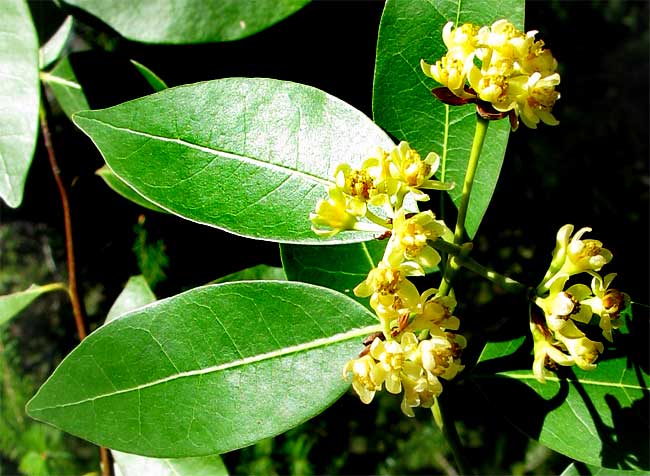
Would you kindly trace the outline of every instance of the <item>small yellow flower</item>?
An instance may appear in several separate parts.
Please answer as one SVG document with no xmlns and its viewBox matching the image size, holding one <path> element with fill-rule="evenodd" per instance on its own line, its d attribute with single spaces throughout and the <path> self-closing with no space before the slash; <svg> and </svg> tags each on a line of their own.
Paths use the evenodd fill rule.
<svg viewBox="0 0 650 476">
<path fill-rule="evenodd" d="M 573 358 L 559 349 L 557 343 L 554 345 L 551 341 L 551 337 L 544 334 L 532 321 L 530 325 L 534 343 L 534 351 L 533 373 L 536 379 L 541 383 L 545 383 L 545 374 L 544 370 L 547 366 L 556 364 L 564 366 L 572 366 L 575 362 Z"/>
<path fill-rule="evenodd" d="M 432 288 L 423 292 L 420 298 L 419 312 L 415 315 L 413 319 L 405 330 L 417 331 L 426 329 L 430 331 L 443 329 L 454 330 L 458 330 L 460 324 L 460 320 L 452 314 L 457 304 L 455 298 L 451 296 L 436 296 L 437 290 Z"/>
<path fill-rule="evenodd" d="M 596 368 L 595 362 L 598 357 L 604 350 L 604 345 L 600 342 L 590 340 L 577 327 L 573 322 L 569 322 L 562 329 L 562 331 L 556 334 L 557 339 L 565 346 L 578 367 L 584 370 L 592 370 Z"/>
<path fill-rule="evenodd" d="M 406 279 L 407 276 L 420 276 L 424 274 L 423 270 L 416 264 L 411 262 L 406 262 L 402 263 L 397 267 L 393 267 L 385 261 L 381 261 L 376 268 L 372 269 L 365 280 L 353 289 L 354 294 L 359 297 L 366 297 L 370 296 L 370 305 L 377 311 L 378 307 L 388 308 L 392 308 L 398 300 L 400 308 L 405 310 L 416 309 L 420 296 L 415 285 Z"/>
<path fill-rule="evenodd" d="M 552 283 L 549 295 L 544 298 L 538 297 L 535 302 L 544 311 L 546 318 L 546 322 L 549 328 L 554 331 L 561 331 L 569 321 L 571 319 L 580 322 L 585 323 L 589 322 L 593 314 L 591 307 L 580 302 L 590 296 L 591 292 L 589 288 L 583 285 L 579 284 L 572 286 L 565 291 L 561 291 L 566 280 L 558 279 Z"/>
<path fill-rule="evenodd" d="M 434 241 L 443 235 L 450 239 L 451 232 L 441 220 L 436 220 L 434 214 L 430 211 L 418 213 L 408 218 L 405 210 L 401 209 L 394 218 L 392 234 L 385 251 L 384 258 L 387 262 L 396 267 L 404 261 L 414 261 L 425 269 L 431 269 L 439 263 L 441 258 L 437 251 L 429 245 L 427 241 Z"/>
<path fill-rule="evenodd" d="M 411 148 L 407 142 L 400 142 L 398 146 L 391 151 L 389 159 L 389 175 L 388 182 L 397 181 L 399 188 L 397 192 L 398 196 L 398 206 L 401 206 L 401 200 L 408 193 L 412 194 L 414 199 L 420 201 L 428 201 L 430 197 L 419 189 L 449 190 L 453 188 L 453 184 L 440 182 L 431 178 L 438 169 L 440 162 L 440 157 L 433 152 L 428 154 L 423 161 L 420 156 L 415 150 Z M 388 184 L 386 188 L 398 188 L 392 184 Z"/>
<path fill-rule="evenodd" d="M 580 304 L 590 306 L 594 314 L 598 315 L 600 319 L 599 326 L 602 330 L 603 335 L 608 341 L 613 342 L 612 330 L 621 327 L 620 312 L 629 305 L 630 299 L 628 295 L 615 289 L 609 289 L 610 284 L 617 274 L 611 273 L 602 278 L 599 275 L 595 275 L 592 280 L 591 288 L 593 296 L 582 300 Z"/>
<path fill-rule="evenodd" d="M 352 372 L 352 384 L 353 388 L 360 398 L 362 402 L 367 404 L 371 402 L 376 392 L 381 389 L 381 384 L 377 384 L 373 379 L 373 375 L 375 370 L 376 364 L 375 360 L 369 355 L 364 355 L 363 357 L 347 362 L 343 370 L 343 376 L 347 379 L 348 373 Z"/>
<path fill-rule="evenodd" d="M 439 331 L 432 334 L 430 338 L 420 342 L 420 349 L 422 365 L 427 372 L 435 376 L 450 380 L 454 378 L 464 367 L 460 362 L 459 358 L 461 351 L 466 345 L 466 341 L 463 336 Z"/>
<path fill-rule="evenodd" d="M 610 262 L 613 256 L 610 251 L 602 247 L 603 245 L 601 241 L 590 239 L 581 239 L 584 234 L 591 231 L 591 228 L 585 227 L 577 231 L 568 242 L 568 238 L 573 230 L 573 225 L 565 225 L 566 231 L 561 235 L 565 241 L 559 245 L 565 249 L 557 252 L 566 256 L 563 265 L 558 274 L 565 274 L 570 276 L 585 271 L 599 271 L 606 264 Z"/>
<path fill-rule="evenodd" d="M 373 379 L 379 386 L 384 383 L 387 391 L 394 394 L 400 393 L 402 389 L 401 379 L 400 374 L 405 358 L 404 352 L 400 343 L 394 340 L 386 341 L 375 338 L 370 348 L 370 354 L 377 362 L 373 374 Z"/>
<path fill-rule="evenodd" d="M 355 204 L 351 204 L 349 198 L 340 190 L 335 186 L 330 188 L 329 193 L 329 198 L 326 200 L 319 200 L 316 205 L 316 209 L 315 213 L 311 213 L 309 218 L 312 223 L 312 231 L 320 236 L 326 237 L 330 237 L 342 231 L 349 230 L 371 231 L 381 232 L 386 231 L 381 226 L 370 223 L 360 222 L 358 217 L 362 216 L 361 209 Z"/>
</svg>

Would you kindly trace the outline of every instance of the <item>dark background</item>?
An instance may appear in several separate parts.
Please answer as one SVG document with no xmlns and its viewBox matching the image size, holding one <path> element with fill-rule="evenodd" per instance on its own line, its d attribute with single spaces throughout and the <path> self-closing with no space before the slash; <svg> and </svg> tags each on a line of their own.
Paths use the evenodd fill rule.
<svg viewBox="0 0 650 476">
<path fill-rule="evenodd" d="M 558 228 L 566 223 L 594 228 L 587 237 L 599 238 L 615 256 L 606 271 L 619 273 L 614 286 L 629 293 L 634 301 L 648 304 L 649 274 L 648 74 L 649 70 L 648 2 L 614 1 L 531 1 L 526 5 L 526 30 L 535 29 L 560 62 L 561 96 L 554 111 L 561 125 L 530 130 L 524 127 L 512 134 L 494 199 L 475 240 L 474 258 L 527 283 L 535 284 L 546 270 Z M 312 85 L 344 100 L 370 116 L 376 39 L 383 1 L 315 0 L 293 16 L 257 35 L 231 43 L 185 46 L 145 45 L 127 41 L 90 17 L 79 23 L 73 49 L 90 51 L 73 55 L 72 62 L 92 109 L 110 106 L 153 92 L 128 61 L 133 58 L 152 69 L 170 86 L 233 76 L 273 77 Z M 140 208 L 113 193 L 94 172 L 104 164 L 98 151 L 53 104 L 50 123 L 64 179 L 70 190 L 79 280 L 86 299 L 91 327 L 98 326 L 130 275 L 141 273 L 133 249 L 136 222 L 143 216 L 150 243 L 161 241 L 169 262 L 164 280 L 154 289 L 159 297 L 172 295 L 242 268 L 261 263 L 280 265 L 277 244 L 241 239 L 210 228 Z M 346 396 L 325 414 L 286 436 L 225 457 L 231 471 L 292 472 L 299 453 L 309 454 L 308 466 L 317 474 L 335 472 L 345 474 L 436 472 L 445 466 L 426 446 L 441 443 L 426 417 L 417 422 L 400 417 L 398 398 L 383 398 L 369 406 L 360 405 L 353 396 Z M 16 283 L 47 282 L 65 277 L 61 207 L 41 139 L 26 185 L 24 202 L 16 211 L 0 203 L 0 225 L 12 231 L 2 236 L 24 241 L 17 249 L 40 254 L 45 242 L 53 252 L 55 265 L 37 277 L 25 276 Z M 474 405 L 477 397 L 461 394 L 458 406 L 466 440 L 486 473 L 505 474 L 524 462 L 530 443 L 499 418 Z M 44 352 L 50 365 L 76 345 L 73 320 L 67 304 L 52 304 L 55 317 L 27 316 L 12 332 L 24 341 L 24 354 Z M 515 310 L 489 286 L 469 278 L 459 315 L 470 316 L 497 329 Z M 50 1 L 29 2 L 42 41 L 49 36 L 64 17 Z M 548 453 L 539 469 L 561 471 L 567 460 Z M 647 309 L 637 307 L 634 314 L 647 334 Z M 8 267 L 9 253 L 0 254 L 0 269 Z M 38 368 L 46 376 L 48 363 Z"/>
</svg>

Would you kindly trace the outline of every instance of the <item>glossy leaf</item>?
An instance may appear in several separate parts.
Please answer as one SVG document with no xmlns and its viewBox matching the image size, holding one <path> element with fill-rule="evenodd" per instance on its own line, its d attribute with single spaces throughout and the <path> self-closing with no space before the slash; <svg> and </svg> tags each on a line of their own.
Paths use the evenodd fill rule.
<svg viewBox="0 0 650 476">
<path fill-rule="evenodd" d="M 214 280 L 212 284 L 250 280 L 275 280 L 286 281 L 287 279 L 284 270 L 279 267 L 270 266 L 261 264 L 238 271 Z"/>
<path fill-rule="evenodd" d="M 321 412 L 344 392 L 350 383 L 340 376 L 343 364 L 360 351 L 362 337 L 377 329 L 375 319 L 366 309 L 340 293 L 307 284 L 273 281 L 249 281 L 201 287 L 148 305 L 111 322 L 88 336 L 59 366 L 26 407 L 28 414 L 87 440 L 121 451 L 156 457 L 187 457 L 226 452 L 283 432 Z"/>
<path fill-rule="evenodd" d="M 55 61 L 59 59 L 64 49 L 72 31 L 73 21 L 73 16 L 67 16 L 63 23 L 55 33 L 39 50 L 39 65 L 40 69 L 44 69 L 51 65 Z"/>
<path fill-rule="evenodd" d="M 145 208 L 162 213 L 167 213 L 167 211 L 159 207 L 136 192 L 123 181 L 116 177 L 112 170 L 107 166 L 105 165 L 97 170 L 96 174 L 100 176 L 111 189 L 123 197 Z"/>
<path fill-rule="evenodd" d="M 71 64 L 69 57 L 63 57 L 50 72 L 42 75 L 44 81 L 51 89 L 57 101 L 67 116 L 71 118 L 73 114 L 79 111 L 90 109 L 83 90 L 77 79 Z"/>
<path fill-rule="evenodd" d="M 519 27 L 523 28 L 524 0 L 387 0 L 382 17 L 379 32 L 373 91 L 373 113 L 375 121 L 398 139 L 407 141 L 424 156 L 433 150 L 442 157 L 439 178 L 458 184 L 449 193 L 455 204 L 459 204 L 476 122 L 475 105 L 447 106 L 435 99 L 430 91 L 438 85 L 421 71 L 420 59 L 433 63 L 447 52 L 441 36 L 443 27 L 450 20 L 459 24 L 470 22 L 486 25 L 505 17 Z M 467 234 L 473 238 L 489 204 L 501 169 L 510 127 L 507 120 L 491 121 L 481 156 L 469 205 L 466 221 Z"/>
<path fill-rule="evenodd" d="M 140 0 L 136 2 L 129 0 L 62 0 L 66 3 L 83 9 L 102 20 L 126 38 L 131 40 L 149 43 L 169 43 L 174 44 L 214 42 L 235 40 L 249 36 L 273 25 L 303 7 L 309 0 L 177 0 Z"/>
<path fill-rule="evenodd" d="M 115 472 L 116 476 L 224 476 L 228 473 L 220 457 L 216 455 L 190 458 L 168 459 L 151 458 L 112 450 Z M 154 302 L 156 298 L 142 275 L 131 277 L 111 308 L 105 322 L 107 323 L 147 304 Z"/>
<path fill-rule="evenodd" d="M 112 451 L 117 470 L 115 472 L 116 476 L 227 476 L 228 472 L 219 455 L 214 455 L 201 457 L 168 459 L 162 459 L 140 456 L 117 451 Z"/>
<path fill-rule="evenodd" d="M 521 338 L 515 340 L 488 344 L 482 354 L 475 372 L 475 380 L 487 397 L 511 421 L 530 436 L 549 448 L 582 462 L 599 467 L 650 471 L 647 438 L 650 429 L 648 410 L 648 373 L 642 362 L 634 361 L 625 352 L 634 348 L 628 336 L 616 336 L 620 338 L 617 349 L 607 349 L 596 370 L 588 371 L 561 368 L 557 376 L 549 376 L 545 384 L 540 383 L 533 377 L 530 349 Z"/>
<path fill-rule="evenodd" d="M 126 285 L 108 312 L 105 323 L 107 323 L 126 313 L 143 306 L 154 302 L 156 298 L 153 292 L 150 288 L 144 276 L 140 275 L 130 277 Z"/>
<path fill-rule="evenodd" d="M 41 286 L 34 285 L 30 286 L 27 290 L 14 293 L 8 295 L 0 296 L 0 326 L 6 323 L 16 316 L 33 302 L 38 297 L 45 293 L 53 291 L 65 290 L 64 284 L 59 283 L 55 283 Z"/>
<path fill-rule="evenodd" d="M 152 87 L 156 92 L 164 90 L 168 87 L 164 81 L 150 69 L 142 64 L 134 60 L 130 61 Z"/>
<path fill-rule="evenodd" d="M 0 102 L 2 106 L 2 125 L 0 131 L 0 196 L 9 207 L 17 208 L 22 201 L 27 174 L 32 161 L 37 135 L 39 103 L 38 52 L 38 40 L 26 0 L 3 0 L 0 18 Z"/>
<path fill-rule="evenodd" d="M 344 162 L 360 166 L 372 147 L 392 148 L 392 142 L 388 136 L 359 111 L 318 89 L 290 82 L 256 78 L 228 78 L 172 88 L 107 109 L 81 112 L 74 117 L 75 123 L 91 137 L 115 175 L 147 199 L 162 208 L 187 219 L 251 238 L 298 243 L 353 242 L 373 239 L 372 233 L 353 232 L 341 233 L 330 239 L 320 239 L 310 230 L 309 213 L 313 211 L 317 200 L 325 197 L 337 165 Z"/>
<path fill-rule="evenodd" d="M 359 298 L 351 291 L 366 278 L 370 270 L 375 267 L 382 257 L 387 244 L 387 240 L 373 240 L 368 242 L 343 245 L 327 246 L 281 245 L 281 256 L 284 269 L 289 280 L 305 282 L 330 288 L 338 291 L 356 300 L 365 306 L 369 308 L 369 298 Z"/>
<path fill-rule="evenodd" d="M 644 471 L 636 471 L 614 470 L 607 468 L 598 467 L 590 465 L 571 463 L 561 474 L 560 476 L 647 476 L 648 473 Z"/>
</svg>

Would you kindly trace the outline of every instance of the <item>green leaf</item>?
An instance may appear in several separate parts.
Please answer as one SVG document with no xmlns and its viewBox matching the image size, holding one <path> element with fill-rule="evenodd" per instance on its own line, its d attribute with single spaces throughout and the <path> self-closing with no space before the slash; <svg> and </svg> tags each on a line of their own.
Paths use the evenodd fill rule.
<svg viewBox="0 0 650 476">
<path fill-rule="evenodd" d="M 213 0 L 209 1 L 183 0 L 140 0 L 136 2 L 128 0 L 64 0 L 65 3 L 81 8 L 102 20 L 127 39 L 149 43 L 163 43 L 174 44 L 228 41 L 244 38 L 271 26 L 292 14 L 307 4 L 310 0 Z"/>
<path fill-rule="evenodd" d="M 595 370 L 589 372 L 574 368 L 560 368 L 557 375 L 547 377 L 545 384 L 539 383 L 532 373 L 532 358 L 529 345 L 522 344 L 523 338 L 502 342 L 489 343 L 480 357 L 474 376 L 476 383 L 491 402 L 509 419 L 524 432 L 544 445 L 575 460 L 599 467 L 650 471 L 647 437 L 649 430 L 648 372 L 643 363 L 634 360 L 623 352 L 635 348 L 629 336 L 618 335 L 617 349 L 607 349 Z"/>
<path fill-rule="evenodd" d="M 131 62 L 156 92 L 161 91 L 168 88 L 168 87 L 164 81 L 150 69 L 142 64 L 134 60 L 130 60 Z"/>
<path fill-rule="evenodd" d="M 227 452 L 280 433 L 318 414 L 344 393 L 349 384 L 341 375 L 343 365 L 360 351 L 362 337 L 377 329 L 375 318 L 363 307 L 340 293 L 307 284 L 275 281 L 249 281 L 201 287 L 148 305 L 100 327 L 67 356 L 26 407 L 29 415 L 80 437 L 110 448 L 152 457 L 188 457 Z"/>
<path fill-rule="evenodd" d="M 336 166 L 343 162 L 359 167 L 372 147 L 392 148 L 393 144 L 389 137 L 363 114 L 349 105 L 313 87 L 284 81 L 256 78 L 228 78 L 172 88 L 104 110 L 82 112 L 75 115 L 74 122 L 91 137 L 115 175 L 151 202 L 184 218 L 252 238 L 283 242 L 310 243 L 356 242 L 372 239 L 373 234 L 365 232 L 342 233 L 328 239 L 320 239 L 310 230 L 309 213 L 313 211 L 317 200 L 326 197 Z"/>
<path fill-rule="evenodd" d="M 108 166 L 104 165 L 99 169 L 96 172 L 111 189 L 123 197 L 145 208 L 162 213 L 167 213 L 167 211 L 159 207 L 142 196 L 117 177 Z"/>
<path fill-rule="evenodd" d="M 561 474 L 560 476 L 647 476 L 648 473 L 644 471 L 634 471 L 616 470 L 577 463 L 571 463 Z"/>
<path fill-rule="evenodd" d="M 68 56 L 61 59 L 49 73 L 41 73 L 42 80 L 51 88 L 53 94 L 66 115 L 71 118 L 73 114 L 79 111 L 90 109 L 89 105 L 82 88 L 77 79 Z"/>
<path fill-rule="evenodd" d="M 16 208 L 21 204 L 27 175 L 33 156 L 37 134 L 39 107 L 38 48 L 38 40 L 26 0 L 3 0 L 0 18 L 0 92 L 0 103 L 2 107 L 2 128 L 0 132 L 0 196 L 9 207 Z"/>
<path fill-rule="evenodd" d="M 116 476 L 227 476 L 228 472 L 219 455 L 200 457 L 172 459 L 162 459 L 150 458 L 121 452 L 113 450 L 112 451 L 117 469 Z"/>
<path fill-rule="evenodd" d="M 228 473 L 221 459 L 218 455 L 191 458 L 171 459 L 164 459 L 150 458 L 111 450 L 114 459 L 116 476 L 224 476 Z M 147 304 L 154 302 L 156 298 L 143 276 L 134 276 L 129 279 L 124 289 L 112 306 L 106 319 L 105 324 Z"/>
<path fill-rule="evenodd" d="M 107 323 L 130 311 L 151 303 L 155 301 L 156 297 L 150 288 L 144 276 L 140 275 L 130 277 L 125 287 L 111 307 L 106 318 L 105 323 Z"/>
<path fill-rule="evenodd" d="M 36 285 L 30 286 L 27 290 L 14 293 L 8 295 L 0 296 L 0 326 L 6 323 L 16 316 L 32 302 L 41 295 L 48 292 L 65 290 L 65 286 L 61 283 L 54 283 L 40 286 Z"/>
<path fill-rule="evenodd" d="M 281 257 L 284 269 L 289 280 L 305 282 L 330 288 L 338 291 L 356 300 L 365 306 L 369 308 L 369 298 L 359 298 L 351 291 L 366 278 L 370 270 L 375 267 L 382 257 L 387 244 L 387 240 L 373 240 L 368 242 L 343 245 L 327 246 L 281 245 Z"/>
<path fill-rule="evenodd" d="M 260 264 L 255 266 L 244 269 L 217 279 L 210 284 L 212 284 L 241 281 L 254 280 L 273 280 L 286 281 L 287 279 L 284 271 L 282 268 Z"/>
<path fill-rule="evenodd" d="M 39 67 L 41 70 L 46 68 L 54 62 L 59 59 L 69 38 L 72 31 L 73 21 L 73 16 L 67 16 L 63 23 L 51 38 L 39 50 Z"/>
<path fill-rule="evenodd" d="M 439 176 L 446 181 L 455 182 L 457 186 L 448 193 L 458 207 L 475 128 L 475 106 L 448 106 L 436 100 L 430 91 L 436 87 L 436 82 L 425 76 L 420 67 L 420 59 L 433 63 L 447 52 L 441 37 L 443 26 L 450 20 L 459 24 L 470 22 L 486 26 L 498 19 L 507 18 L 520 28 L 524 25 L 524 0 L 387 0 L 382 17 L 379 32 L 373 91 L 373 113 L 375 121 L 398 139 L 407 141 L 424 156 L 431 151 L 439 153 L 442 159 Z M 510 128 L 507 119 L 490 123 L 477 171 L 466 220 L 467 234 L 473 238 L 489 204 L 501 169 Z"/>
</svg>

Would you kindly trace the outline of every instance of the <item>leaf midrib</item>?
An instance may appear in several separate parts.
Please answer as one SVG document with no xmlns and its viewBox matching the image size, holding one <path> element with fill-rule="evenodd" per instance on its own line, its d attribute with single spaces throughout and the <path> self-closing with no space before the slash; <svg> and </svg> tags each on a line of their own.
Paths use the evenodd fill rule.
<svg viewBox="0 0 650 476">
<path fill-rule="evenodd" d="M 30 408 L 29 404 L 27 410 L 31 413 L 73 406 L 134 391 L 138 391 L 175 380 L 198 375 L 204 375 L 208 374 L 268 360 L 289 355 L 332 344 L 338 343 L 358 337 L 367 335 L 377 330 L 379 325 L 371 325 L 336 334 L 332 336 L 321 338 L 276 350 L 205 368 L 183 372 L 176 373 L 169 376 L 139 385 L 110 392 L 76 401 L 55 405 L 36 408 Z"/>
<path fill-rule="evenodd" d="M 555 376 L 545 376 L 545 380 L 560 383 L 565 380 L 573 381 L 577 381 L 584 385 L 589 385 L 627 389 L 638 390 L 644 391 L 648 389 L 639 385 L 634 385 L 630 384 L 595 381 L 581 378 L 579 379 L 561 379 Z M 495 376 L 503 376 L 517 380 L 524 380 L 522 381 L 533 380 L 538 382 L 534 374 L 530 373 L 524 374 L 519 374 L 507 372 L 500 372 L 492 376 L 482 376 L 478 375 L 474 378 L 487 379 L 492 378 Z"/>
<path fill-rule="evenodd" d="M 173 143 L 216 156 L 251 164 L 261 168 L 265 168 L 277 171 L 287 175 L 300 177 L 307 181 L 314 182 L 328 187 L 335 184 L 334 182 L 306 172 L 277 164 L 272 163 L 256 158 L 234 153 L 197 144 L 178 138 L 171 138 L 132 129 L 125 127 L 119 127 L 105 121 L 80 114 L 76 114 L 73 119 L 80 118 L 87 121 L 92 121 L 112 129 L 136 135 L 163 142 Z M 86 132 L 84 128 L 75 120 L 75 122 L 80 128 Z"/>
</svg>

